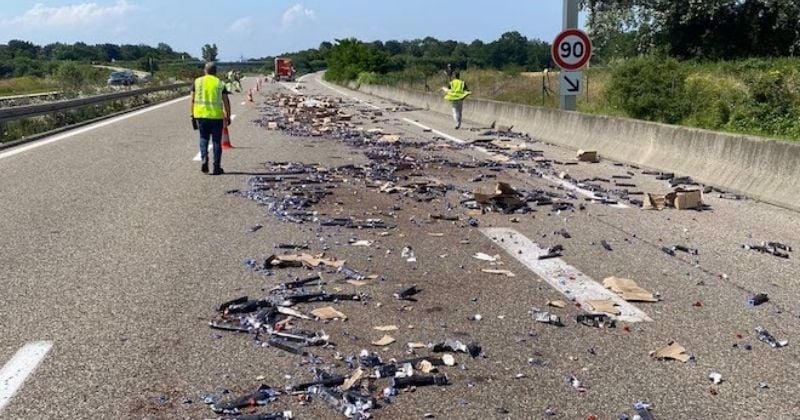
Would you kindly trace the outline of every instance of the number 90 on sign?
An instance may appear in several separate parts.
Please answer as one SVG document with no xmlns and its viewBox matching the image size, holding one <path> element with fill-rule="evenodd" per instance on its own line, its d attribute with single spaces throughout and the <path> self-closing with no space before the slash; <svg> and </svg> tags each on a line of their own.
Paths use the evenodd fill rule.
<svg viewBox="0 0 800 420">
<path fill-rule="evenodd" d="M 563 70 L 576 70 L 581 68 L 586 65 L 591 57 L 592 46 L 589 37 L 585 32 L 575 29 L 569 29 L 559 34 L 554 41 L 552 48 L 552 57 L 554 62 Z"/>
</svg>

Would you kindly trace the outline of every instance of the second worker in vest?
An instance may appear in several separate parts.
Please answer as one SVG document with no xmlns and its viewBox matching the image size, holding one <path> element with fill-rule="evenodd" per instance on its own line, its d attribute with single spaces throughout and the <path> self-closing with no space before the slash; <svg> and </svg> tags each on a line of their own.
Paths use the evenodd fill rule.
<svg viewBox="0 0 800 420">
<path fill-rule="evenodd" d="M 199 146 L 202 164 L 200 169 L 204 173 L 209 173 L 208 158 L 208 151 L 209 139 L 212 143 L 213 155 L 213 169 L 210 175 L 219 175 L 224 173 L 221 164 L 222 149 L 221 140 L 224 125 L 231 125 L 231 108 L 227 90 L 224 83 L 216 77 L 217 67 L 215 62 L 208 62 L 204 68 L 205 76 L 197 78 L 193 84 L 191 96 L 192 101 L 192 117 L 199 132 Z"/>
<path fill-rule="evenodd" d="M 456 71 L 453 75 L 453 78 L 450 82 L 448 88 L 442 88 L 446 93 L 444 99 L 451 102 L 455 125 L 455 129 L 459 129 L 461 125 L 463 104 L 464 99 L 471 94 L 467 87 L 466 83 L 460 79 L 460 72 Z"/>
</svg>

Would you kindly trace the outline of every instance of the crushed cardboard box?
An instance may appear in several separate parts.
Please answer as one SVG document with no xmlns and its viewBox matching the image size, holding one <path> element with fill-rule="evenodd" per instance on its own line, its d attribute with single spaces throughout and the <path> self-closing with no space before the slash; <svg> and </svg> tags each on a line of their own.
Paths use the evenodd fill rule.
<svg viewBox="0 0 800 420">
<path fill-rule="evenodd" d="M 684 363 L 690 360 L 690 356 L 686 352 L 685 348 L 679 344 L 674 342 L 671 342 L 666 346 L 650 352 L 650 356 L 656 359 L 661 360 L 668 360 L 666 359 L 678 360 Z"/>
<path fill-rule="evenodd" d="M 313 315 L 321 320 L 329 320 L 338 319 L 345 320 L 347 319 L 346 315 L 332 307 L 328 306 L 329 307 L 324 307 L 315 309 L 311 311 Z"/>
<path fill-rule="evenodd" d="M 592 307 L 595 312 L 601 312 L 606 313 L 612 315 L 620 315 L 621 311 L 614 301 L 610 299 L 601 299 L 597 300 L 588 300 L 587 303 Z"/>
<path fill-rule="evenodd" d="M 679 210 L 696 209 L 703 207 L 702 191 L 698 189 L 690 189 L 676 188 L 675 190 L 665 195 L 650 193 L 645 194 L 642 208 L 646 210 L 660 210 L 666 207 L 672 207 Z"/>
<path fill-rule="evenodd" d="M 603 283 L 604 287 L 610 289 L 627 301 L 652 302 L 657 302 L 658 300 L 652 293 L 638 286 L 633 280 L 622 278 L 612 277 L 604 278 Z"/>
<path fill-rule="evenodd" d="M 267 263 L 272 266 L 279 267 L 305 265 L 312 268 L 323 265 L 333 268 L 340 268 L 345 264 L 346 260 L 338 260 L 331 258 L 324 258 L 324 253 L 317 256 L 304 253 L 297 255 L 282 255 L 276 256 L 274 255 L 268 258 Z"/>
<path fill-rule="evenodd" d="M 702 192 L 698 189 L 689 189 L 677 188 L 673 191 L 665 196 L 666 202 L 670 204 L 673 207 L 679 210 L 692 209 L 696 209 L 701 207 L 703 203 L 702 198 Z"/>
<path fill-rule="evenodd" d="M 388 335 L 384 335 L 381 339 L 373 341 L 370 343 L 376 346 L 386 346 L 391 344 L 395 342 L 396 340 L 392 337 Z"/>
</svg>

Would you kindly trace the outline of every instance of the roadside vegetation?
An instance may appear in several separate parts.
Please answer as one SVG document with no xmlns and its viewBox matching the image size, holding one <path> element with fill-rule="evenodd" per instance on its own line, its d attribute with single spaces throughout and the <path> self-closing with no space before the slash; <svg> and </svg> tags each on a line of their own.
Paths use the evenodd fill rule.
<svg viewBox="0 0 800 420">
<path fill-rule="evenodd" d="M 597 114 L 627 117 L 707 129 L 796 140 L 800 139 L 800 59 L 794 58 L 800 51 L 800 3 L 780 0 L 634 0 L 623 2 L 611 0 L 585 0 L 584 6 L 589 16 L 588 25 L 595 49 L 590 67 L 585 71 L 588 87 L 579 98 L 579 110 Z M 558 75 L 550 61 L 550 45 L 545 41 L 528 39 L 517 32 L 509 32 L 492 42 L 475 41 L 467 43 L 429 38 L 404 41 L 366 42 L 355 39 L 346 39 L 323 43 L 317 48 L 284 55 L 293 59 L 298 72 L 305 73 L 327 69 L 326 80 L 339 83 L 387 84 L 422 91 L 436 91 L 446 83 L 445 69 L 448 63 L 461 71 L 475 97 L 549 107 L 558 107 Z"/>
<path fill-rule="evenodd" d="M 196 60 L 187 53 L 174 51 L 169 45 L 162 43 L 155 47 L 143 45 L 125 45 L 105 44 L 89 45 L 80 42 L 73 44 L 54 43 L 43 46 L 20 40 L 12 40 L 5 44 L 0 44 L 0 96 L 18 95 L 54 91 L 63 91 L 69 94 L 80 94 L 96 93 L 104 88 L 108 77 L 112 70 L 93 67 L 93 65 L 104 65 L 150 72 L 155 72 L 157 82 L 193 75 Z"/>
</svg>

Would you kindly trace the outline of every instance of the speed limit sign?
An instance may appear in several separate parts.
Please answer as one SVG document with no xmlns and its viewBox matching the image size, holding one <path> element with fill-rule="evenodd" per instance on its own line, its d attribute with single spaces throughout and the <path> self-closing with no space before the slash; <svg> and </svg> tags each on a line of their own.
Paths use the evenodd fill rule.
<svg viewBox="0 0 800 420">
<path fill-rule="evenodd" d="M 589 37 L 585 32 L 577 29 L 569 29 L 560 33 L 556 38 L 552 45 L 552 57 L 555 63 L 563 70 L 571 71 L 580 69 L 588 63 L 591 57 L 592 47 Z"/>
</svg>

